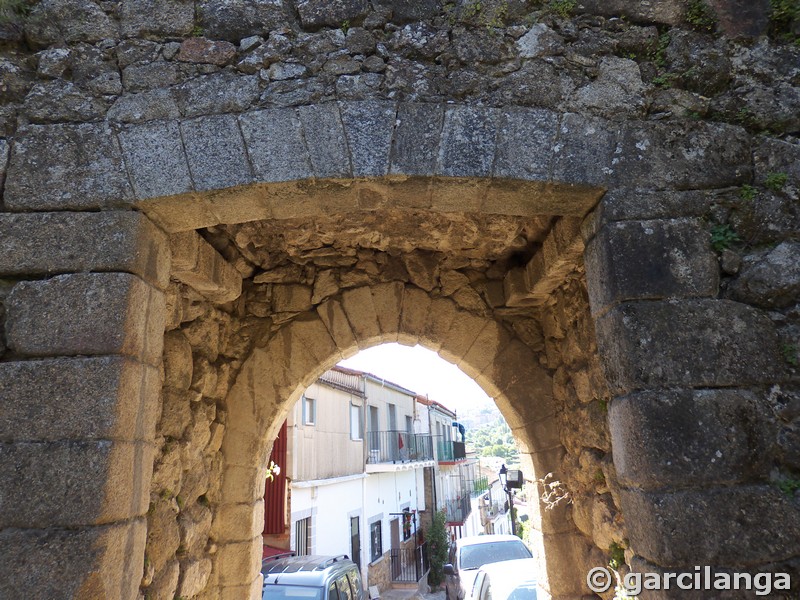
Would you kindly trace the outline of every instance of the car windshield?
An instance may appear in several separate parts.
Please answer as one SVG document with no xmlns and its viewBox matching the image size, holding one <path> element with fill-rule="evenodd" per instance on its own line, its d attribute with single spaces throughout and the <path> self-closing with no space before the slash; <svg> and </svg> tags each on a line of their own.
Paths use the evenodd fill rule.
<svg viewBox="0 0 800 600">
<path fill-rule="evenodd" d="M 322 600 L 323 589 L 319 587 L 313 587 L 273 584 L 266 584 L 263 589 L 262 600 Z"/>
<path fill-rule="evenodd" d="M 489 542 L 465 546 L 461 548 L 459 568 L 463 570 L 476 569 L 485 564 L 517 559 L 529 558 L 533 555 L 521 541 L 499 541 L 497 542 Z"/>
</svg>

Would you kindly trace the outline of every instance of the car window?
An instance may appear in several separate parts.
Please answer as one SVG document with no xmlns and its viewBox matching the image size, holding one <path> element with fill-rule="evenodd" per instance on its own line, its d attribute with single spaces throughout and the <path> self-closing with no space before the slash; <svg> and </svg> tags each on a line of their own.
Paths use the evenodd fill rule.
<svg viewBox="0 0 800 600">
<path fill-rule="evenodd" d="M 328 595 L 327 600 L 339 600 L 339 594 L 337 588 L 336 582 L 332 582 L 329 586 L 328 591 Z"/>
<path fill-rule="evenodd" d="M 346 575 L 342 575 L 337 579 L 336 583 L 339 590 L 339 600 L 353 600 L 353 597 L 348 579 Z"/>
<path fill-rule="evenodd" d="M 459 569 L 475 569 L 485 564 L 532 557 L 530 550 L 520 541 L 515 541 L 503 541 L 483 543 L 465 546 L 461 548 L 459 559 Z"/>
<path fill-rule="evenodd" d="M 347 572 L 347 576 L 350 583 L 354 600 L 362 600 L 363 596 L 363 591 L 359 573 L 357 569 L 353 568 L 355 569 L 351 569 Z"/>
<path fill-rule="evenodd" d="M 274 584 L 267 584 L 264 586 L 262 600 L 322 600 L 322 589 L 317 587 L 311 587 Z"/>
</svg>

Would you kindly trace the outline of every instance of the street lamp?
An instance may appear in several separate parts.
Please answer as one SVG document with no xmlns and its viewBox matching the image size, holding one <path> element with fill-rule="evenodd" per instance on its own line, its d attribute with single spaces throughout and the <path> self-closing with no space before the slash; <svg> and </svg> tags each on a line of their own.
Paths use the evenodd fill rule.
<svg viewBox="0 0 800 600">
<path fill-rule="evenodd" d="M 513 499 L 513 490 L 522 488 L 523 481 L 521 470 L 511 470 L 507 469 L 506 465 L 502 464 L 499 473 L 499 479 L 502 487 L 508 496 L 509 511 L 511 522 L 511 533 L 516 536 L 516 529 L 513 511 L 514 506 Z"/>
<path fill-rule="evenodd" d="M 511 529 L 512 535 L 516 535 L 516 533 L 513 512 L 513 492 L 507 487 L 508 479 L 508 470 L 505 464 L 503 463 L 499 471 L 499 477 L 501 485 L 508 497 L 510 519 L 511 521 Z"/>
</svg>

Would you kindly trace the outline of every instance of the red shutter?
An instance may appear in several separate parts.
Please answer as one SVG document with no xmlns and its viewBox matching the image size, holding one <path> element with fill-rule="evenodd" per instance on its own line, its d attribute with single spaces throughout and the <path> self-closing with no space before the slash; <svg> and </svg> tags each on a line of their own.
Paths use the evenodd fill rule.
<svg viewBox="0 0 800 600">
<path fill-rule="evenodd" d="M 283 534 L 285 530 L 285 513 L 287 457 L 287 424 L 285 420 L 274 443 L 269 460 L 273 462 L 280 467 L 280 474 L 276 475 L 273 480 L 267 480 L 265 492 L 265 519 L 264 534 Z"/>
</svg>

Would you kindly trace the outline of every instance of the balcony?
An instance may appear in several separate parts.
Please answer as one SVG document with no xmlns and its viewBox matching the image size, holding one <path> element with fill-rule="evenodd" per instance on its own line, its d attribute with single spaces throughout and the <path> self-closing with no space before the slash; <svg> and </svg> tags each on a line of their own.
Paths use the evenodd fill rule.
<svg viewBox="0 0 800 600">
<path fill-rule="evenodd" d="M 439 441 L 437 444 L 437 459 L 440 464 L 454 464 L 461 461 L 466 460 L 466 454 L 465 445 L 463 442 L 451 441 Z"/>
<path fill-rule="evenodd" d="M 488 478 L 484 476 L 471 481 L 467 481 L 467 484 L 471 486 L 471 490 L 470 492 L 472 497 L 477 497 L 485 493 L 489 489 L 488 482 Z"/>
<path fill-rule="evenodd" d="M 367 433 L 368 450 L 366 472 L 386 472 L 434 466 L 432 436 L 421 434 L 415 434 L 399 431 L 379 431 Z"/>
<path fill-rule="evenodd" d="M 445 513 L 448 526 L 449 525 L 463 525 L 471 511 L 470 495 L 465 495 L 457 499 L 445 501 Z"/>
</svg>

